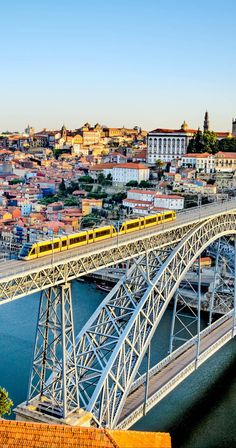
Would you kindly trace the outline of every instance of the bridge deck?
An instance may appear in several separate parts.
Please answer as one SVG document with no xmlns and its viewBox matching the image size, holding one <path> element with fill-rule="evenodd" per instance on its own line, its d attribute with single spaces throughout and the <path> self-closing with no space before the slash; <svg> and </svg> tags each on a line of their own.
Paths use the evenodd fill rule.
<svg viewBox="0 0 236 448">
<path fill-rule="evenodd" d="M 196 346 L 194 341 L 191 346 L 179 356 L 170 361 L 165 367 L 156 373 L 150 376 L 148 390 L 148 398 L 152 397 L 158 391 L 175 377 L 180 372 L 196 359 Z M 215 343 L 224 335 L 228 333 L 232 328 L 232 317 L 229 317 L 228 319 L 217 327 L 213 329 L 210 333 L 203 336 L 200 341 L 200 355 L 202 354 Z M 143 404 L 145 391 L 144 390 L 144 384 L 142 384 L 127 397 L 118 425 L 125 419 L 131 415 L 137 408 Z"/>
<path fill-rule="evenodd" d="M 81 258 L 85 256 L 90 256 L 100 251 L 127 244 L 133 241 L 141 240 L 152 235 L 162 234 L 173 229 L 173 230 L 187 224 L 193 224 L 199 222 L 216 215 L 231 211 L 236 210 L 236 199 L 220 204 L 216 203 L 190 209 L 179 212 L 175 221 L 163 224 L 162 225 L 145 229 L 124 235 L 119 235 L 119 237 L 106 240 L 67 251 L 54 254 L 52 261 L 52 256 L 46 256 L 39 259 L 29 261 L 13 260 L 5 262 L 3 266 L 0 266 L 0 282 L 12 274 L 16 277 L 21 274 L 26 274 L 40 269 L 45 269 L 50 266 L 63 263 L 67 263 L 70 259 Z"/>
</svg>

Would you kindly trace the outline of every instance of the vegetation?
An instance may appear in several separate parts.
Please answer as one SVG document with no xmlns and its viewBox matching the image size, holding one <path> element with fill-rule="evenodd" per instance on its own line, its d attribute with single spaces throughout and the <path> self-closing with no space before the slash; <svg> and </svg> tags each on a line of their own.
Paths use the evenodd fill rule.
<svg viewBox="0 0 236 448">
<path fill-rule="evenodd" d="M 206 152 L 214 154 L 220 151 L 225 152 L 236 152 L 236 138 L 228 138 L 222 139 L 218 141 L 215 133 L 211 131 L 207 131 L 203 133 L 199 130 L 198 130 L 197 134 L 190 140 L 188 148 L 188 152 L 193 153 L 201 153 Z"/>
<path fill-rule="evenodd" d="M 227 138 L 220 140 L 218 143 L 218 150 L 224 152 L 236 152 L 236 138 Z"/>
<path fill-rule="evenodd" d="M 122 200 L 126 198 L 127 195 L 126 192 L 120 192 L 112 195 L 110 200 L 109 201 L 109 202 L 118 204 L 122 203 Z"/>
<path fill-rule="evenodd" d="M 4 388 L 0 387 L 0 416 L 7 414 L 9 415 L 11 412 L 11 407 L 13 406 L 13 402 L 9 397 L 8 393 Z"/>
<path fill-rule="evenodd" d="M 78 180 L 80 184 L 81 182 L 84 183 L 94 183 L 94 181 L 92 177 L 88 175 L 83 175 L 85 176 L 80 176 Z"/>
<path fill-rule="evenodd" d="M 138 182 L 136 181 L 130 180 L 132 181 L 129 181 L 126 185 L 126 186 L 131 187 L 137 187 L 138 186 Z"/>
<path fill-rule="evenodd" d="M 102 199 L 107 198 L 108 194 L 107 196 L 107 193 L 103 192 L 90 192 L 92 193 L 88 193 L 87 198 L 90 199 Z"/>
<path fill-rule="evenodd" d="M 142 180 L 139 185 L 139 187 L 144 188 L 150 188 L 152 186 L 150 182 L 148 181 L 146 181 Z"/>
<path fill-rule="evenodd" d="M 112 185 L 112 177 L 110 173 L 106 176 L 102 173 L 101 172 L 98 176 L 97 181 L 100 185 Z"/>
<path fill-rule="evenodd" d="M 12 185 L 23 183 L 26 181 L 22 178 L 21 179 L 19 178 L 17 179 L 13 179 L 9 181 L 9 184 Z"/>
</svg>

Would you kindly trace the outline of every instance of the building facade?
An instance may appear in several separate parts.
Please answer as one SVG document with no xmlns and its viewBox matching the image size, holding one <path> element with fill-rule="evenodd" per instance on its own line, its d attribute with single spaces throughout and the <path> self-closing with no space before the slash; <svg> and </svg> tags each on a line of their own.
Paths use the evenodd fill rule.
<svg viewBox="0 0 236 448">
<path fill-rule="evenodd" d="M 187 151 L 188 145 L 190 140 L 198 130 L 189 129 L 187 124 L 188 123 L 184 122 L 179 130 L 167 129 L 157 129 L 152 131 L 148 134 L 147 143 L 147 163 L 151 164 L 155 164 L 157 160 L 161 160 L 163 162 L 170 162 L 175 159 L 180 159 Z"/>
</svg>

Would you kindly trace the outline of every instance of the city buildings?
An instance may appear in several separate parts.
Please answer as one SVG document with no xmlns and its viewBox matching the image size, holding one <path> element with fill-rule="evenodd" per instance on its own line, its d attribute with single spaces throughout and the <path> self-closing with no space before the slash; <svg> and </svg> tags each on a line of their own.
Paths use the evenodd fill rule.
<svg viewBox="0 0 236 448">
<path fill-rule="evenodd" d="M 157 160 L 160 160 L 167 163 L 173 160 L 182 158 L 187 152 L 188 146 L 190 141 L 193 137 L 198 131 L 197 129 L 190 129 L 187 123 L 184 120 L 184 122 L 179 129 L 166 129 L 158 128 L 148 133 L 147 142 L 147 160 L 148 164 L 155 164 Z M 232 124 L 232 132 L 215 132 L 218 139 L 219 140 L 236 136 L 236 119 L 233 119 Z M 209 131 L 210 129 L 210 124 L 208 112 L 206 112 L 204 118 L 203 128 L 204 132 Z"/>
</svg>

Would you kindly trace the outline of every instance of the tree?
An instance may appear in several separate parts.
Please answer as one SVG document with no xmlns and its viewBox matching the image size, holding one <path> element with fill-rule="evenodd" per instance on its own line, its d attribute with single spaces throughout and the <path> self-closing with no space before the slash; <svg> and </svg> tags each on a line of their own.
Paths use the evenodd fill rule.
<svg viewBox="0 0 236 448">
<path fill-rule="evenodd" d="M 201 153 L 205 152 L 212 153 L 216 153 L 218 149 L 217 136 L 213 131 L 205 131 L 203 134 L 199 128 L 197 132 L 190 141 L 187 149 L 189 153 Z"/>
<path fill-rule="evenodd" d="M 155 163 L 157 168 L 158 168 L 159 172 L 161 169 L 162 167 L 163 169 L 164 163 L 161 159 L 157 159 Z"/>
<path fill-rule="evenodd" d="M 11 408 L 13 404 L 13 401 L 9 398 L 8 393 L 4 388 L 0 387 L 0 416 L 7 414 L 9 415 L 11 412 Z"/>
<path fill-rule="evenodd" d="M 92 177 L 88 175 L 85 175 L 78 178 L 79 182 L 88 183 L 92 183 L 94 182 Z"/>
<path fill-rule="evenodd" d="M 188 146 L 187 151 L 190 153 L 202 153 L 204 149 L 203 142 L 203 138 L 202 133 L 200 129 L 199 128 L 197 132 L 190 141 Z"/>
<path fill-rule="evenodd" d="M 143 180 L 142 180 L 139 185 L 139 187 L 144 188 L 150 188 L 151 186 L 150 182 Z"/>
<path fill-rule="evenodd" d="M 103 185 L 105 181 L 105 176 L 102 172 L 100 173 L 99 174 L 97 180 L 99 184 Z"/>
<path fill-rule="evenodd" d="M 203 134 L 203 139 L 204 151 L 209 153 L 213 153 L 213 154 L 217 152 L 217 135 L 212 131 L 205 131 Z"/>
<path fill-rule="evenodd" d="M 138 186 L 138 182 L 134 180 L 129 181 L 126 185 L 126 186 L 130 187 L 128 186 L 133 187 L 134 187 Z"/>
<path fill-rule="evenodd" d="M 218 150 L 224 152 L 236 152 L 236 138 L 234 137 L 232 138 L 226 138 L 219 141 L 218 142 Z"/>
<path fill-rule="evenodd" d="M 59 185 L 59 190 L 61 193 L 65 193 L 66 191 L 66 187 L 64 179 L 62 179 L 61 183 Z"/>
</svg>

